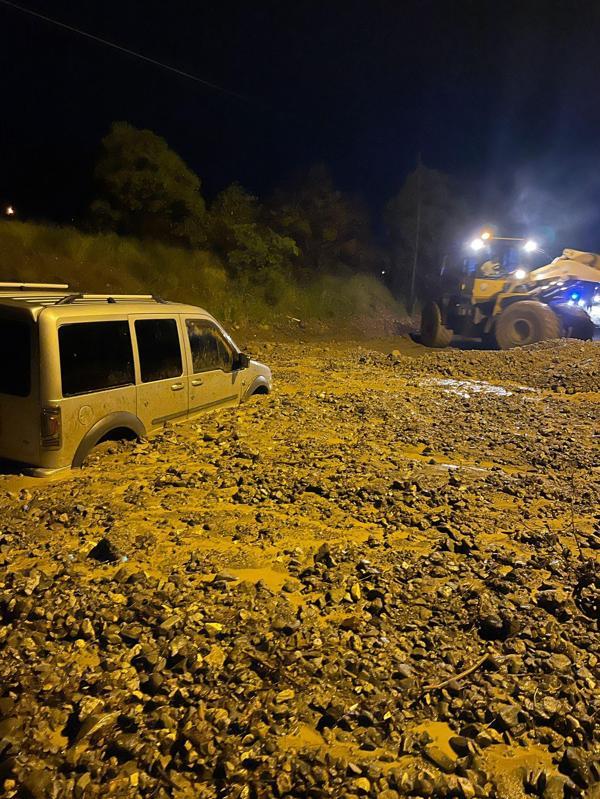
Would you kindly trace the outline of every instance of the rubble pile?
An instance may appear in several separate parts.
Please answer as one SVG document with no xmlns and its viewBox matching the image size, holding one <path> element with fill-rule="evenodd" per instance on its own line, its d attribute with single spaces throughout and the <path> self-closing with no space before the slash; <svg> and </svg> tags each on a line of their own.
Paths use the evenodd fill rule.
<svg viewBox="0 0 600 799">
<path fill-rule="evenodd" d="M 425 356 L 420 352 L 417 364 L 414 359 L 399 353 L 391 358 L 402 374 L 422 373 L 424 357 L 431 371 L 438 375 L 500 381 L 534 387 L 551 391 L 572 393 L 600 391 L 600 360 L 598 343 L 569 339 L 549 341 L 505 351 L 454 350 L 448 351 L 429 350 Z"/>
<path fill-rule="evenodd" d="M 569 381 L 577 358 L 599 358 L 595 345 L 568 342 L 510 353 L 452 352 L 408 358 L 341 344 L 264 345 L 258 354 L 275 368 L 275 392 L 239 408 L 206 415 L 139 444 L 106 442 L 83 470 L 56 482 L 0 477 L 0 793 L 9 797 L 346 797 L 499 797 L 600 798 L 600 395 Z M 551 372 L 566 392 L 546 391 L 544 374 Z M 447 376 L 443 357 L 455 364 Z"/>
</svg>

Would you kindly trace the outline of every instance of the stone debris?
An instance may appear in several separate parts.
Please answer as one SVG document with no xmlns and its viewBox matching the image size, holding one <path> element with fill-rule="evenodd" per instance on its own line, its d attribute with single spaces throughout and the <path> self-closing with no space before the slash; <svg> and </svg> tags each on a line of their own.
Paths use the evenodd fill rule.
<svg viewBox="0 0 600 799">
<path fill-rule="evenodd" d="M 600 796 L 600 345 L 566 341 L 506 353 L 401 351 L 393 356 L 350 343 L 270 344 L 268 359 L 275 371 L 275 392 L 237 409 L 203 416 L 140 444 L 121 443 L 94 453 L 87 468 L 54 482 L 0 476 L 0 795 L 11 798 L 147 797 L 152 799 L 294 797 L 476 797 L 566 799 Z M 504 387 L 504 391 L 467 391 L 469 380 Z M 447 393 L 446 378 L 460 380 L 461 393 Z"/>
</svg>

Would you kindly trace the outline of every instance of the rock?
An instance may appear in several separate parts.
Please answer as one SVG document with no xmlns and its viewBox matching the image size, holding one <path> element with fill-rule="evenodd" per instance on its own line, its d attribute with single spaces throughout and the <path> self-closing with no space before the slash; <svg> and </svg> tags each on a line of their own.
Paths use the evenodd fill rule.
<svg viewBox="0 0 600 799">
<path fill-rule="evenodd" d="M 295 698 L 295 691 L 291 689 L 284 689 L 276 694 L 275 698 L 275 702 L 279 704 L 287 702 Z"/>
<path fill-rule="evenodd" d="M 80 626 L 80 634 L 83 638 L 90 639 L 95 638 L 95 633 L 93 625 L 90 619 L 85 618 L 82 622 Z"/>
<path fill-rule="evenodd" d="M 587 761 L 583 752 L 573 747 L 566 747 L 561 764 L 561 770 L 571 777 L 576 784 L 582 788 L 587 788 L 592 781 L 590 770 Z"/>
<path fill-rule="evenodd" d="M 33 769 L 24 778 L 22 782 L 23 790 L 25 796 L 31 799 L 47 799 L 50 795 L 52 780 L 52 775 L 50 771 L 42 769 Z"/>
<path fill-rule="evenodd" d="M 544 710 L 549 716 L 553 716 L 562 712 L 562 708 L 561 702 L 554 698 L 555 697 L 547 696 L 542 699 L 542 706 Z"/>
<path fill-rule="evenodd" d="M 456 752 L 459 757 L 464 757 L 470 753 L 470 749 L 469 740 L 462 736 L 453 736 L 449 738 L 449 743 L 452 749 Z"/>
<path fill-rule="evenodd" d="M 328 544 L 324 543 L 319 548 L 314 556 L 315 563 L 320 563 L 324 564 L 329 567 L 333 566 L 333 560 L 330 548 Z"/>
<path fill-rule="evenodd" d="M 106 537 L 100 539 L 92 549 L 88 552 L 88 557 L 92 558 L 101 562 L 116 562 L 121 560 L 121 554 L 115 544 Z"/>
<path fill-rule="evenodd" d="M 555 671 L 562 672 L 569 671 L 572 667 L 571 661 L 566 655 L 560 654 L 552 654 L 549 659 L 549 664 L 551 668 Z"/>
<path fill-rule="evenodd" d="M 413 676 L 414 672 L 410 665 L 405 663 L 401 663 L 396 666 L 396 668 L 394 676 L 398 678 L 403 679 L 409 678 Z"/>
<path fill-rule="evenodd" d="M 502 640 L 505 636 L 505 626 L 503 620 L 497 614 L 490 614 L 481 619 L 479 629 L 481 637 L 487 640 Z"/>
<path fill-rule="evenodd" d="M 215 635 L 222 633 L 224 629 L 224 625 L 218 622 L 205 622 L 204 627 L 210 634 Z"/>
<path fill-rule="evenodd" d="M 289 774 L 283 772 L 278 775 L 276 780 L 276 784 L 279 795 L 282 796 L 291 792 L 292 788 L 292 782 Z"/>
<path fill-rule="evenodd" d="M 97 733 L 104 730 L 114 724 L 119 712 L 107 712 L 103 713 L 89 715 L 81 725 L 74 739 L 75 743 L 77 743 L 91 737 Z"/>
<path fill-rule="evenodd" d="M 458 787 L 460 791 L 460 795 L 465 799 L 473 799 L 478 795 L 476 788 L 471 781 L 467 779 L 462 777 L 457 778 Z"/>
<path fill-rule="evenodd" d="M 423 752 L 427 759 L 443 771 L 447 773 L 452 773 L 455 769 L 455 764 L 451 757 L 450 757 L 438 747 L 432 744 L 424 748 Z"/>
<path fill-rule="evenodd" d="M 359 583 L 353 583 L 350 589 L 350 596 L 353 601 L 357 602 L 361 599 L 362 595 L 361 589 Z"/>
<path fill-rule="evenodd" d="M 497 716 L 502 725 L 503 729 L 510 730 L 519 725 L 519 715 L 521 712 L 521 706 L 514 704 L 507 704 L 505 705 L 500 705 L 496 710 Z"/>
<path fill-rule="evenodd" d="M 223 649 L 219 646 L 215 644 L 211 648 L 209 653 L 204 657 L 204 661 L 213 669 L 221 669 L 224 664 L 226 659 L 226 655 Z"/>
<path fill-rule="evenodd" d="M 354 780 L 352 784 L 355 791 L 360 795 L 369 795 L 371 788 L 371 784 L 369 780 L 365 777 L 360 777 Z"/>
</svg>

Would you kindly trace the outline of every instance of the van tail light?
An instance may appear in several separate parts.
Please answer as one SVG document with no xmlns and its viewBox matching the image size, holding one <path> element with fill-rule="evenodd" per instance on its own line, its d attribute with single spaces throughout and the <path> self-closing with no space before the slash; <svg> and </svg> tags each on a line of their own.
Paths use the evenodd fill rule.
<svg viewBox="0 0 600 799">
<path fill-rule="evenodd" d="M 46 448 L 53 449 L 59 449 L 61 445 L 61 437 L 62 430 L 61 415 L 61 411 L 60 407 L 47 407 L 42 409 L 41 416 L 41 445 Z"/>
</svg>

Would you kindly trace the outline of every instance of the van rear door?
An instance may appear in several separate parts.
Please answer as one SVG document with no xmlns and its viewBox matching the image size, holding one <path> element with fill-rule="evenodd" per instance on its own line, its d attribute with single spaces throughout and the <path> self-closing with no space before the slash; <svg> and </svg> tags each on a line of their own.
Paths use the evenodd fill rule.
<svg viewBox="0 0 600 799">
<path fill-rule="evenodd" d="M 39 398 L 39 369 L 35 367 L 38 349 L 37 326 L 29 314 L 20 312 L 16 309 L 1 308 L 0 313 L 0 457 L 27 463 L 35 462 L 39 449 L 39 429 L 40 421 Z"/>
</svg>

